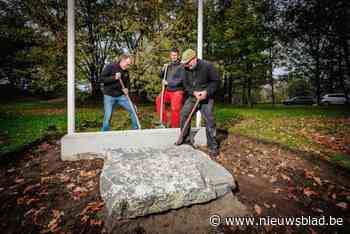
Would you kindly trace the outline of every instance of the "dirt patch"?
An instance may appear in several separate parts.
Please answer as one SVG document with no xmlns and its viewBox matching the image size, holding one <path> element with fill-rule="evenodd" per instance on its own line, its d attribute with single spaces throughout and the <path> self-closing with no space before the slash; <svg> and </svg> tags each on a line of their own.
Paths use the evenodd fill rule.
<svg viewBox="0 0 350 234">
<path fill-rule="evenodd" d="M 60 146 L 56 143 L 43 143 L 23 156 L 21 160 L 5 167 L 1 168 L 0 177 L 1 203 L 0 228 L 3 233 L 74 233 L 101 233 L 103 224 L 102 220 L 103 214 L 102 212 L 103 204 L 99 195 L 99 177 L 103 164 L 103 160 L 90 160 L 75 162 L 62 162 L 59 157 L 60 155 Z"/>
<path fill-rule="evenodd" d="M 236 194 L 239 200 L 247 207 L 254 218 L 263 217 L 326 217 L 342 218 L 343 226 L 252 226 L 242 225 L 222 226 L 222 233 L 350 233 L 350 214 L 349 210 L 350 196 L 350 176 L 326 163 L 317 161 L 307 160 L 302 153 L 288 151 L 276 145 L 264 143 L 240 136 L 227 135 L 221 141 L 221 154 L 218 162 L 233 174 L 238 184 L 239 188 Z M 60 147 L 59 142 L 44 142 L 25 153 L 16 162 L 3 166 L 0 171 L 0 198 L 1 202 L 0 227 L 3 233 L 104 233 L 104 205 L 99 194 L 99 177 L 103 164 L 103 160 L 88 160 L 76 162 L 61 162 L 60 157 Z"/>
<path fill-rule="evenodd" d="M 238 199 L 247 207 L 256 218 L 261 217 L 317 217 L 319 218 L 324 216 L 326 220 L 330 217 L 342 218 L 343 222 L 343 226 L 275 226 L 267 225 L 259 227 L 245 226 L 236 226 L 226 227 L 227 233 L 271 233 L 349 233 L 350 217 L 349 207 L 350 197 L 350 175 L 340 171 L 324 162 L 314 162 L 305 159 L 303 154 L 299 154 L 280 148 L 276 145 L 264 143 L 243 137 L 237 136 L 229 135 L 228 139 L 222 143 L 222 152 L 218 161 L 221 164 L 233 174 L 239 185 L 239 190 L 237 194 Z"/>
</svg>

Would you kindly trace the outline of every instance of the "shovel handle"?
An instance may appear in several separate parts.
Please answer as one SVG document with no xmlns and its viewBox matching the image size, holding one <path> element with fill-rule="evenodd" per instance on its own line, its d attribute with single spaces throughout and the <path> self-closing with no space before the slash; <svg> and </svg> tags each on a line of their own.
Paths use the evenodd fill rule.
<svg viewBox="0 0 350 234">
<path fill-rule="evenodd" d="M 183 128 L 182 129 L 180 135 L 177 140 L 176 143 L 178 145 L 180 144 L 183 139 L 184 134 L 187 129 L 189 124 L 190 124 L 193 113 L 195 112 L 200 102 L 200 101 L 201 100 L 197 99 L 195 104 L 192 109 L 187 119 L 186 120 L 186 121 Z"/>
<path fill-rule="evenodd" d="M 141 129 L 141 125 L 136 111 L 135 108 L 134 104 L 132 102 L 128 94 L 129 93 L 125 94 L 128 100 L 130 106 L 133 112 L 136 117 L 137 124 L 139 129 Z M 119 77 L 119 81 L 121 85 L 122 89 L 125 89 L 125 86 L 120 76 Z M 116 78 L 117 76 L 118 72 L 117 74 L 116 72 Z"/>
<path fill-rule="evenodd" d="M 160 106 L 161 104 L 160 111 L 160 125 L 163 126 L 163 113 L 164 109 L 163 111 L 164 105 L 164 98 L 165 88 L 164 81 L 166 78 L 167 73 L 168 65 L 165 65 L 165 70 L 163 75 L 162 84 L 161 97 L 161 101 Z"/>
</svg>

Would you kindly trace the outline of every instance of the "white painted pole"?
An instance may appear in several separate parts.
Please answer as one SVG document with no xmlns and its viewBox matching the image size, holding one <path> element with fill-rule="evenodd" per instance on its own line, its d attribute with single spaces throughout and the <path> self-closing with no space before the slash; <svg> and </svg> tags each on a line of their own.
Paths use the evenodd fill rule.
<svg viewBox="0 0 350 234">
<path fill-rule="evenodd" d="M 203 57 L 203 0 L 198 0 L 198 20 L 197 39 L 197 55 L 199 59 L 202 59 Z M 196 128 L 200 128 L 201 124 L 201 115 L 200 111 L 197 111 L 196 118 Z"/>
<path fill-rule="evenodd" d="M 68 134 L 73 134 L 75 131 L 75 11 L 74 0 L 68 0 L 68 8 L 67 31 L 67 80 L 68 78 L 67 85 L 67 128 Z"/>
</svg>

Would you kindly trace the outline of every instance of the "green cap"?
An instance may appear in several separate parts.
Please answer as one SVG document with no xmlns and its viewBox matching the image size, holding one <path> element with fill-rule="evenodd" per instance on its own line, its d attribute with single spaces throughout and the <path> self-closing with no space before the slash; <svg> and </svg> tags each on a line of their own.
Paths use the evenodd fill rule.
<svg viewBox="0 0 350 234">
<path fill-rule="evenodd" d="M 187 63 L 192 59 L 195 57 L 196 57 L 196 53 L 195 51 L 191 49 L 188 49 L 184 51 L 182 55 L 181 63 Z"/>
</svg>

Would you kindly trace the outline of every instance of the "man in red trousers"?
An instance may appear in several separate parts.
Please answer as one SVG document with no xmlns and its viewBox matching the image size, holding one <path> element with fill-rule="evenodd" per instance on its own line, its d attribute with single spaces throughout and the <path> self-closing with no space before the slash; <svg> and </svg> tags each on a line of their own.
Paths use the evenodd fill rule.
<svg viewBox="0 0 350 234">
<path fill-rule="evenodd" d="M 179 51 L 174 47 L 170 52 L 170 57 L 171 61 L 170 64 L 165 64 L 162 69 L 160 75 L 162 79 L 162 86 L 167 88 L 157 96 L 156 101 L 156 107 L 158 115 L 161 109 L 161 100 L 163 94 L 163 103 L 162 120 L 162 124 L 166 127 L 167 119 L 167 112 L 165 108 L 165 104 L 170 102 L 171 106 L 171 111 L 170 128 L 178 128 L 180 125 L 180 113 L 182 108 L 183 102 L 183 94 L 184 94 L 182 82 L 181 77 L 174 75 L 177 68 L 181 65 L 178 57 Z"/>
</svg>

